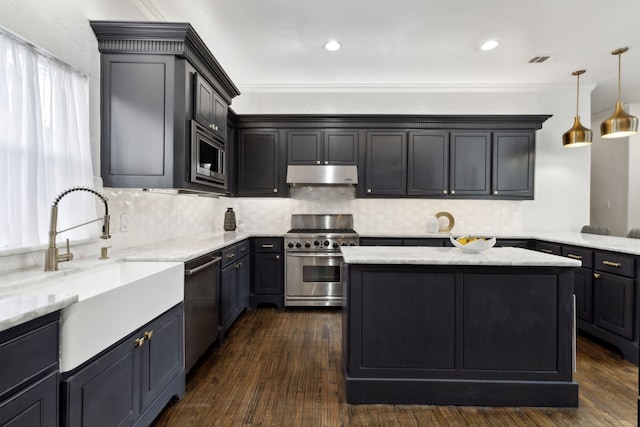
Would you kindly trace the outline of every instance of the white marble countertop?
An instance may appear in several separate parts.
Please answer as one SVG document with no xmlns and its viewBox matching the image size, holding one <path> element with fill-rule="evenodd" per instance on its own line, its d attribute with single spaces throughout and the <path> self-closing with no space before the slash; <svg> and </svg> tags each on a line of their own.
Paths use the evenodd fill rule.
<svg viewBox="0 0 640 427">
<path fill-rule="evenodd" d="M 520 248 L 504 247 L 494 247 L 479 253 L 473 253 L 465 252 L 458 248 L 450 247 L 422 247 L 400 246 L 359 246 L 355 247 L 341 247 L 344 263 L 355 264 L 387 264 L 440 265 L 466 265 L 489 266 L 541 266 L 564 267 L 581 267 L 581 261 Z"/>
<path fill-rule="evenodd" d="M 597 249 L 636 255 L 640 255 L 640 239 L 635 239 L 624 237 L 599 235 L 574 232 L 526 232 L 504 233 L 485 233 L 480 231 L 471 233 L 476 236 L 493 237 L 500 239 L 533 239 Z M 359 233 L 360 237 L 397 238 L 449 238 L 450 234 L 456 237 L 470 234 L 468 233 L 459 233 L 454 230 L 450 233 L 406 232 L 373 232 Z"/>
<path fill-rule="evenodd" d="M 26 294 L 22 295 L 0 296 L 0 331 L 2 331 L 45 315 L 62 309 L 78 301 L 78 295 L 70 295 L 66 294 L 60 295 L 44 294 L 40 295 L 36 294 Z"/>
</svg>

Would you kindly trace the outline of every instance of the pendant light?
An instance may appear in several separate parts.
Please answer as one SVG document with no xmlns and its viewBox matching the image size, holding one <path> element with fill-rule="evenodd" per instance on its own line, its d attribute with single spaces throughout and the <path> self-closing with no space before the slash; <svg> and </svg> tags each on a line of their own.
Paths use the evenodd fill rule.
<svg viewBox="0 0 640 427">
<path fill-rule="evenodd" d="M 616 104 L 615 111 L 612 116 L 605 120 L 600 126 L 602 138 L 616 138 L 629 136 L 637 133 L 638 125 L 638 118 L 625 112 L 623 106 L 620 96 L 620 83 L 621 55 L 629 50 L 625 47 L 615 50 L 610 54 L 618 56 L 618 96 Z"/>
<path fill-rule="evenodd" d="M 573 127 L 562 135 L 563 147 L 577 147 L 589 145 L 592 141 L 592 131 L 581 124 L 578 112 L 579 100 L 579 81 L 580 75 L 584 74 L 585 70 L 573 71 L 572 75 L 577 77 L 576 111 Z"/>
</svg>

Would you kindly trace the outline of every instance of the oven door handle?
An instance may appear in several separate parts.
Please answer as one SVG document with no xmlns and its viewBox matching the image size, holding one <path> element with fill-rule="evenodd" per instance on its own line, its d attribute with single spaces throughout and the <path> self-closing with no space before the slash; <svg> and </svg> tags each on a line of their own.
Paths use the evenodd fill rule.
<svg viewBox="0 0 640 427">
<path fill-rule="evenodd" d="M 337 252 L 329 253 L 319 252 L 321 253 L 316 252 L 310 253 L 287 252 L 285 256 L 298 257 L 316 257 L 337 258 L 342 258 L 342 257 L 341 253 Z"/>
</svg>

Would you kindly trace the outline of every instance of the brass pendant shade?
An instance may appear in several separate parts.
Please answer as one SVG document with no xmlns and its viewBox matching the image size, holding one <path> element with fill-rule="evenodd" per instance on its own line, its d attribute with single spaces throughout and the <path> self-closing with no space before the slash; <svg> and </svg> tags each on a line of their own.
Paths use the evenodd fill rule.
<svg viewBox="0 0 640 427">
<path fill-rule="evenodd" d="M 612 55 L 618 55 L 618 97 L 613 115 L 605 120 L 600 126 L 602 138 L 616 138 L 629 136 L 637 133 L 638 127 L 638 118 L 625 112 L 620 96 L 621 55 L 629 49 L 627 47 L 613 50 Z"/>
<path fill-rule="evenodd" d="M 577 79 L 576 111 L 573 127 L 563 134 L 562 138 L 563 146 L 566 147 L 577 147 L 589 145 L 592 143 L 592 131 L 581 124 L 579 114 L 578 116 L 579 93 L 579 76 L 585 72 L 585 70 L 579 70 L 572 73 Z"/>
</svg>

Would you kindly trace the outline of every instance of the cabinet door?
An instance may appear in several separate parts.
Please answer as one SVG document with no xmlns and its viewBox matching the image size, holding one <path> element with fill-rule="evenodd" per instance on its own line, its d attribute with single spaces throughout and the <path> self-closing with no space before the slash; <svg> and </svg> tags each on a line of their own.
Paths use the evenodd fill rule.
<svg viewBox="0 0 640 427">
<path fill-rule="evenodd" d="M 365 190 L 367 196 L 406 195 L 406 177 L 407 173 L 406 162 L 407 155 L 406 132 L 367 132 L 366 160 L 366 177 Z"/>
<path fill-rule="evenodd" d="M 593 321 L 593 274 L 591 269 L 585 268 L 576 268 L 574 271 L 574 293 L 576 300 L 576 316 L 589 322 Z"/>
<path fill-rule="evenodd" d="M 627 338 L 633 339 L 633 311 L 634 289 L 634 281 L 635 280 L 597 271 L 595 274 L 593 283 L 594 291 L 594 323 L 599 326 L 610 331 Z"/>
<path fill-rule="evenodd" d="M 460 196 L 477 196 L 490 194 L 490 174 L 491 170 L 490 166 L 491 156 L 491 134 L 488 132 L 451 132 L 450 143 L 450 194 Z"/>
<path fill-rule="evenodd" d="M 147 55 L 102 55 L 102 100 L 101 172 L 105 186 L 120 187 L 173 188 L 172 170 L 174 165 L 173 146 L 175 89 L 175 58 L 171 56 Z"/>
<path fill-rule="evenodd" d="M 142 336 L 146 339 L 141 347 L 142 351 L 142 412 L 156 399 L 183 369 L 184 362 L 183 357 L 183 337 L 184 325 L 183 306 L 179 305 L 147 325 L 142 332 Z"/>
<path fill-rule="evenodd" d="M 534 194 L 534 160 L 535 144 L 533 132 L 494 132 L 492 146 L 493 155 L 492 168 L 492 195 L 497 196 L 504 196 L 528 199 L 532 199 Z"/>
<path fill-rule="evenodd" d="M 132 425 L 140 413 L 140 353 L 135 346 L 135 340 L 136 336 L 125 340 L 119 345 L 105 354 L 89 365 L 67 379 L 62 383 L 63 425 L 73 427 L 78 426 L 107 427 Z"/>
<path fill-rule="evenodd" d="M 238 305 L 244 308 L 249 306 L 249 296 L 251 284 L 251 256 L 243 256 L 238 261 Z"/>
<path fill-rule="evenodd" d="M 280 168 L 279 135 L 278 131 L 242 131 L 240 134 L 238 156 L 238 193 L 242 196 L 276 196 L 287 197 L 285 177 L 280 174 Z"/>
<path fill-rule="evenodd" d="M 448 194 L 449 180 L 449 136 L 448 132 L 410 132 L 408 144 L 408 162 L 407 195 L 439 196 Z"/>
<path fill-rule="evenodd" d="M 296 165 L 310 165 L 321 164 L 322 154 L 322 144 L 321 131 L 290 131 L 287 135 L 287 164 Z"/>
<path fill-rule="evenodd" d="M 234 313 L 236 308 L 238 297 L 238 272 L 237 263 L 233 263 L 222 269 L 221 273 L 220 290 L 220 321 L 221 327 L 226 327 L 229 321 Z"/>
<path fill-rule="evenodd" d="M 7 427 L 54 427 L 58 425 L 58 377 L 57 373 L 52 373 L 3 402 L 0 402 L 0 425 Z"/>
<path fill-rule="evenodd" d="M 199 74 L 195 74 L 194 95 L 195 93 L 194 106 L 194 119 L 203 126 L 210 130 L 218 137 L 224 141 L 226 136 L 228 105 L 216 92 L 214 88 Z"/>
<path fill-rule="evenodd" d="M 358 131 L 328 130 L 324 132 L 323 141 L 323 160 L 324 164 L 339 165 L 358 165 Z"/>
<path fill-rule="evenodd" d="M 284 287 L 284 274 L 283 276 L 284 266 L 283 260 L 281 254 L 269 253 L 256 253 L 254 256 L 254 294 L 282 294 Z"/>
</svg>

